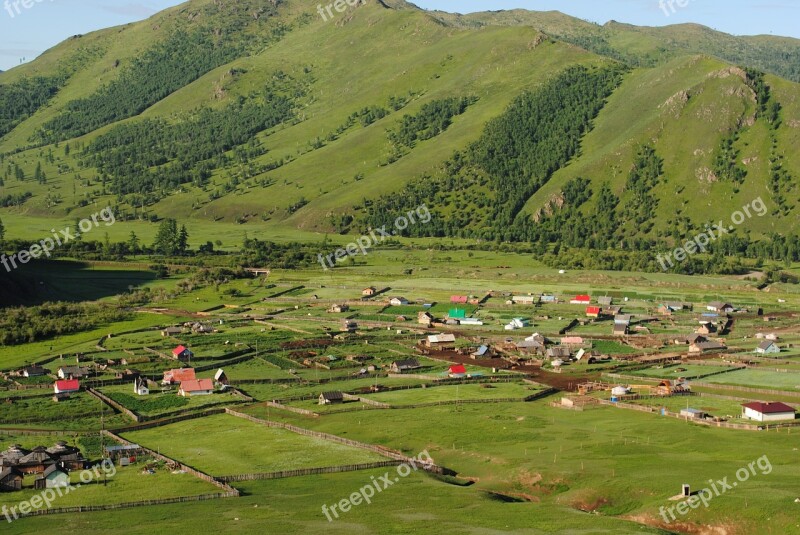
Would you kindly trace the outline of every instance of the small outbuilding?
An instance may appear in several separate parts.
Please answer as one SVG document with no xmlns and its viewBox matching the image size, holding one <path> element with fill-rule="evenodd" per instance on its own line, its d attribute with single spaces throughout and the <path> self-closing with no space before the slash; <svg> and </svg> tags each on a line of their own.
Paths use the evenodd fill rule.
<svg viewBox="0 0 800 535">
<path fill-rule="evenodd" d="M 742 418 L 749 419 L 761 422 L 787 420 L 793 420 L 796 416 L 794 408 L 782 402 L 753 402 L 742 405 L 743 409 Z"/>
</svg>

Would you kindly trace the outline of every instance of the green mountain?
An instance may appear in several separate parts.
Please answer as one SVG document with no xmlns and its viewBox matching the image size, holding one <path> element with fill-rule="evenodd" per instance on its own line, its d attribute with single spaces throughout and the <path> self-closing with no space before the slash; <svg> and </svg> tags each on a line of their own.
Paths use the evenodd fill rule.
<svg viewBox="0 0 800 535">
<path fill-rule="evenodd" d="M 154 235 L 157 220 L 170 216 L 186 223 L 200 243 L 223 235 L 227 245 L 251 231 L 287 236 L 334 232 L 360 233 L 424 203 L 435 214 L 430 223 L 403 230 L 406 235 L 532 242 L 543 255 L 565 247 L 609 251 L 649 251 L 673 246 L 760 198 L 769 214 L 750 217 L 716 245 L 718 254 L 794 259 L 800 252 L 797 237 L 786 235 L 797 226 L 800 126 L 797 80 L 800 76 L 800 40 L 769 37 L 734 37 L 695 25 L 645 28 L 616 23 L 599 26 L 561 14 L 512 11 L 459 15 L 425 11 L 405 2 L 369 0 L 339 12 L 292 0 L 192 1 L 143 21 L 68 39 L 30 63 L 0 74 L 0 215 L 11 237 L 44 234 L 59 221 L 71 222 L 111 204 L 119 222 L 108 232 L 121 240 L 133 227 L 145 237 Z"/>
</svg>

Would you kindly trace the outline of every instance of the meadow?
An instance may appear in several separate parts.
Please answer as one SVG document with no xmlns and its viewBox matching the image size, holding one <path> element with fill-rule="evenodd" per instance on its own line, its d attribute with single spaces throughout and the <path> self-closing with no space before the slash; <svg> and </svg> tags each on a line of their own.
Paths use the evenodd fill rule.
<svg viewBox="0 0 800 535">
<path fill-rule="evenodd" d="M 355 464 L 386 460 L 386 458 L 367 451 L 297 434 L 281 429 L 273 429 L 242 419 L 227 415 L 217 415 L 205 418 L 191 420 L 153 429 L 124 433 L 125 438 L 182 461 L 198 469 L 217 476 Z"/>
</svg>

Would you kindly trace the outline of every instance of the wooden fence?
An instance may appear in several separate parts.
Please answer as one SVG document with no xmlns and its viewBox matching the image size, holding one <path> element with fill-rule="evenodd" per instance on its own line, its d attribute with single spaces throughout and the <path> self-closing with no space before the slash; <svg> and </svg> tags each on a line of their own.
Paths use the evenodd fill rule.
<svg viewBox="0 0 800 535">
<path fill-rule="evenodd" d="M 239 497 L 239 491 L 226 483 L 203 472 L 195 468 L 147 448 L 139 446 L 144 450 L 152 457 L 163 461 L 169 465 L 179 466 L 180 469 L 200 479 L 216 486 L 223 490 L 226 495 Z M 103 430 L 104 434 L 123 445 L 131 445 L 134 444 L 130 442 L 112 432 Z"/>
<path fill-rule="evenodd" d="M 259 473 L 243 474 L 219 477 L 218 479 L 227 483 L 246 481 L 276 479 L 314 475 L 366 470 L 371 469 L 401 465 L 403 462 L 399 460 L 389 460 L 369 463 L 313 468 L 290 470 L 266 473 Z"/>
<path fill-rule="evenodd" d="M 240 493 L 236 492 L 229 492 L 206 494 L 192 496 L 168 498 L 131 502 L 127 502 L 118 504 L 96 505 L 67 507 L 61 508 L 52 508 L 35 510 L 23 516 L 35 516 L 70 513 L 79 513 L 105 511 L 128 508 L 152 506 L 157 505 L 180 503 L 202 501 L 234 497 L 238 497 Z"/>
<path fill-rule="evenodd" d="M 386 457 L 406 463 L 417 463 L 418 461 L 399 452 L 382 446 L 377 446 L 344 438 L 334 435 L 318 432 L 284 423 L 280 422 L 265 420 L 246 414 L 238 412 L 228 408 L 226 412 L 231 415 L 248 420 L 252 422 L 274 428 L 284 429 L 295 433 L 370 451 Z M 442 475 L 457 475 L 454 471 L 448 469 L 434 464 L 424 464 L 423 462 L 422 467 L 424 470 Z"/>
<path fill-rule="evenodd" d="M 227 411 L 223 408 L 217 407 L 194 413 L 174 416 L 143 422 L 120 428 L 113 429 L 113 433 L 122 433 L 148 429 L 154 428 L 179 422 L 219 414 L 223 414 Z"/>
<path fill-rule="evenodd" d="M 141 416 L 133 411 L 129 409 L 93 388 L 87 388 L 87 392 L 98 399 L 120 412 L 126 415 L 136 422 L 142 421 Z"/>
</svg>

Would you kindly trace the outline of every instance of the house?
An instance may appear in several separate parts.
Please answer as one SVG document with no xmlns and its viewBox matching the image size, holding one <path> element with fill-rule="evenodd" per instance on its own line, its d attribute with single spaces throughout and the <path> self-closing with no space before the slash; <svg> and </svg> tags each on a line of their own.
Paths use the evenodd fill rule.
<svg viewBox="0 0 800 535">
<path fill-rule="evenodd" d="M 616 336 L 626 336 L 629 332 L 629 325 L 622 323 L 617 323 L 615 322 L 612 334 Z"/>
<path fill-rule="evenodd" d="M 18 465 L 21 459 L 30 453 L 30 451 L 22 448 L 19 444 L 11 444 L 8 449 L 0 454 L 0 468 L 4 468 Z"/>
<path fill-rule="evenodd" d="M 418 318 L 417 323 L 422 325 L 429 326 L 433 323 L 434 319 L 432 315 L 426 311 L 419 311 L 418 314 Z"/>
<path fill-rule="evenodd" d="M 80 391 L 80 385 L 78 379 L 68 379 L 66 380 L 59 380 L 54 383 L 54 388 L 55 394 L 68 394 Z"/>
<path fill-rule="evenodd" d="M 43 376 L 49 374 L 50 370 L 37 365 L 33 365 L 22 368 L 20 375 L 24 377 L 32 377 Z"/>
<path fill-rule="evenodd" d="M 598 304 L 605 307 L 606 306 L 611 306 L 613 303 L 613 298 L 609 296 L 602 296 L 597 299 Z"/>
<path fill-rule="evenodd" d="M 512 296 L 511 300 L 513 304 L 528 305 L 532 305 L 536 303 L 537 298 L 533 296 L 529 295 L 520 295 L 516 296 Z"/>
<path fill-rule="evenodd" d="M 532 340 L 526 339 L 522 341 L 514 344 L 517 350 L 528 354 L 543 355 L 545 351 L 545 344 L 537 340 Z"/>
<path fill-rule="evenodd" d="M 229 386 L 229 380 L 226 374 L 223 369 L 218 369 L 214 377 L 215 384 L 223 386 Z"/>
<path fill-rule="evenodd" d="M 173 358 L 182 362 L 189 362 L 194 355 L 192 351 L 182 345 L 180 345 L 175 348 L 172 351 Z"/>
<path fill-rule="evenodd" d="M 543 294 L 539 297 L 539 301 L 542 303 L 555 303 L 558 301 L 555 295 L 549 295 Z"/>
<path fill-rule="evenodd" d="M 18 491 L 22 489 L 23 474 L 15 468 L 9 467 L 0 471 L 0 492 L 7 492 Z"/>
<path fill-rule="evenodd" d="M 318 399 L 318 405 L 325 405 L 344 402 L 344 394 L 341 392 L 323 392 Z"/>
<path fill-rule="evenodd" d="M 38 446 L 19 459 L 15 466 L 19 470 L 25 474 L 38 473 L 44 472 L 47 468 L 56 463 L 57 459 L 49 453 L 44 446 Z"/>
<path fill-rule="evenodd" d="M 590 306 L 586 308 L 586 313 L 587 317 L 595 318 L 599 318 L 601 314 L 601 307 L 594 306 Z"/>
<path fill-rule="evenodd" d="M 776 354 L 781 352 L 780 347 L 772 341 L 764 341 L 755 349 L 755 353 L 760 354 Z"/>
<path fill-rule="evenodd" d="M 454 295 L 450 297 L 450 302 L 454 304 L 467 304 L 468 302 L 468 296 Z"/>
<path fill-rule="evenodd" d="M 729 313 L 734 311 L 736 309 L 729 303 L 716 301 L 709 303 L 706 307 L 708 311 L 713 312 L 725 314 Z"/>
<path fill-rule="evenodd" d="M 778 335 L 774 333 L 770 333 L 765 336 L 765 340 L 772 341 L 774 342 L 779 340 L 779 336 Z"/>
<path fill-rule="evenodd" d="M 447 333 L 449 334 L 429 335 L 425 341 L 425 345 L 430 348 L 440 350 L 451 350 L 455 349 L 455 343 L 456 339 L 454 334 Z"/>
<path fill-rule="evenodd" d="M 487 358 L 491 356 L 491 353 L 488 345 L 482 345 L 475 350 L 475 351 L 471 353 L 471 357 L 475 359 L 480 358 Z"/>
<path fill-rule="evenodd" d="M 126 368 L 126 369 L 119 371 L 115 372 L 115 378 L 125 380 L 134 380 L 141 375 L 140 371 L 136 369 L 130 369 Z"/>
<path fill-rule="evenodd" d="M 416 370 L 422 367 L 416 359 L 406 359 L 402 360 L 392 361 L 390 368 L 391 372 L 396 373 L 404 373 Z"/>
<path fill-rule="evenodd" d="M 795 409 L 787 404 L 780 402 L 753 402 L 742 405 L 743 409 L 742 418 L 749 419 L 761 422 L 784 420 L 791 420 L 795 419 Z"/>
<path fill-rule="evenodd" d="M 546 357 L 553 359 L 559 358 L 560 359 L 569 359 L 571 355 L 571 350 L 567 347 L 563 347 L 562 346 L 549 348 L 546 352 Z"/>
<path fill-rule="evenodd" d="M 717 333 L 717 327 L 714 323 L 708 322 L 701 322 L 699 327 L 695 330 L 696 334 L 704 335 L 708 335 Z"/>
<path fill-rule="evenodd" d="M 513 330 L 526 328 L 529 324 L 529 320 L 524 318 L 518 317 L 513 319 L 505 326 L 505 330 Z"/>
<path fill-rule="evenodd" d="M 134 393 L 140 396 L 144 396 L 149 395 L 149 390 L 147 380 L 141 377 L 137 377 L 134 381 Z"/>
<path fill-rule="evenodd" d="M 61 467 L 68 470 L 81 470 L 86 468 L 88 462 L 84 457 L 78 447 L 70 446 L 65 441 L 57 441 L 54 446 L 46 449 L 46 453 Z"/>
<path fill-rule="evenodd" d="M 402 297 L 395 297 L 390 300 L 390 305 L 395 306 L 405 306 L 409 304 L 409 302 L 406 298 Z"/>
<path fill-rule="evenodd" d="M 591 297 L 588 295 L 583 294 L 577 296 L 569 302 L 571 303 L 569 304 L 589 305 L 591 302 Z"/>
<path fill-rule="evenodd" d="M 571 336 L 573 337 L 564 337 L 560 339 L 560 344 L 566 346 L 580 346 L 584 345 L 584 339 L 581 337 Z"/>
<path fill-rule="evenodd" d="M 341 313 L 348 312 L 350 309 L 348 305 L 346 304 L 333 304 L 328 310 L 329 313 Z"/>
<path fill-rule="evenodd" d="M 79 379 L 84 377 L 88 375 L 88 368 L 84 367 L 76 366 L 67 366 L 65 367 L 60 367 L 57 371 L 57 376 L 61 379 Z"/>
<path fill-rule="evenodd" d="M 672 341 L 676 345 L 690 345 L 694 344 L 709 341 L 706 337 L 700 334 L 693 334 L 686 337 L 682 337 L 676 338 Z"/>
<path fill-rule="evenodd" d="M 614 323 L 617 324 L 621 324 L 626 326 L 630 326 L 632 320 L 632 316 L 630 315 L 621 315 L 619 314 L 614 316 Z"/>
<path fill-rule="evenodd" d="M 356 321 L 350 319 L 342 320 L 342 325 L 340 329 L 341 332 L 346 332 L 353 333 L 357 331 L 358 325 Z"/>
<path fill-rule="evenodd" d="M 182 368 L 180 369 L 173 369 L 164 372 L 164 376 L 161 384 L 168 385 L 178 384 L 184 381 L 195 380 L 196 378 L 194 368 Z"/>
<path fill-rule="evenodd" d="M 70 479 L 68 473 L 54 464 L 50 466 L 43 472 L 42 477 L 35 480 L 34 485 L 35 489 L 43 489 L 62 488 L 69 487 L 70 483 Z"/>
<path fill-rule="evenodd" d="M 183 333 L 183 329 L 179 327 L 172 326 L 164 329 L 161 332 L 162 337 L 168 337 L 175 336 L 179 335 Z"/>
<path fill-rule="evenodd" d="M 211 395 L 214 391 L 214 382 L 210 379 L 191 380 L 182 381 L 179 388 L 178 395 L 185 397 L 200 395 Z"/>
<path fill-rule="evenodd" d="M 595 363 L 600 355 L 597 351 L 588 351 L 582 348 L 576 354 L 574 359 L 578 362 L 584 362 L 587 364 L 591 364 Z"/>
<path fill-rule="evenodd" d="M 463 319 L 459 319 L 459 325 L 463 325 L 482 326 L 484 322 L 476 318 L 461 318 Z"/>
<path fill-rule="evenodd" d="M 702 353 L 714 351 L 723 351 L 727 349 L 725 345 L 719 342 L 715 341 L 708 341 L 704 342 L 700 342 L 694 343 L 689 346 L 689 353 Z"/>
<path fill-rule="evenodd" d="M 364 288 L 362 291 L 362 297 L 372 297 L 376 295 L 377 291 L 376 287 L 371 286 L 370 287 Z"/>
<path fill-rule="evenodd" d="M 461 378 L 465 377 L 467 373 L 464 365 L 460 364 L 452 365 L 449 368 L 448 376 L 451 378 Z"/>
</svg>

